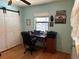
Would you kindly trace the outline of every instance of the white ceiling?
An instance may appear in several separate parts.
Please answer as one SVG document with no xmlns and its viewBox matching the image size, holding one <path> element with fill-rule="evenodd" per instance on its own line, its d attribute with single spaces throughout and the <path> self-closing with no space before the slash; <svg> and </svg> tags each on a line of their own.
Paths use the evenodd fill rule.
<svg viewBox="0 0 79 59">
<path fill-rule="evenodd" d="M 56 1 L 61 1 L 59 0 L 26 0 L 28 1 L 32 4 L 30 5 L 38 5 L 48 3 Z M 15 5 L 22 7 L 20 6 L 29 6 L 27 5 L 21 1 L 19 0 L 20 1 L 15 1 L 17 2 L 12 4 Z"/>
<path fill-rule="evenodd" d="M 65 0 L 26 0 L 32 4 L 30 5 L 37 5 L 49 3 L 54 2 L 63 1 Z M 19 0 L 12 0 L 17 2 L 13 2 L 13 5 L 20 6 L 18 7 L 28 6 L 28 5 Z M 0 0 L 1 1 L 8 3 L 9 0 Z"/>
</svg>

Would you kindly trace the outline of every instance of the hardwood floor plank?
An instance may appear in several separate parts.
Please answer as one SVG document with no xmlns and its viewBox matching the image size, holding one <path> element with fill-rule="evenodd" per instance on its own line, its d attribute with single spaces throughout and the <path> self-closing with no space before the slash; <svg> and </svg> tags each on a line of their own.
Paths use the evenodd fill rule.
<svg viewBox="0 0 79 59">
<path fill-rule="evenodd" d="M 24 50 L 22 46 L 17 46 L 19 47 L 16 47 L 1 54 L 3 55 L 0 57 L 0 59 L 71 59 L 69 54 L 64 53 L 60 52 L 57 52 L 53 54 L 46 52 L 42 52 L 44 51 L 39 50 L 35 52 L 34 51 L 32 56 L 29 52 L 26 52 L 26 54 L 24 54 Z"/>
</svg>

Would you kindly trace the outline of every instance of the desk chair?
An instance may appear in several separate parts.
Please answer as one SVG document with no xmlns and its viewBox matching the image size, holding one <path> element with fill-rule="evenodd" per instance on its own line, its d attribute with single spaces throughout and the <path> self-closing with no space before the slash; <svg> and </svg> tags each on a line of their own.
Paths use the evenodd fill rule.
<svg viewBox="0 0 79 59">
<path fill-rule="evenodd" d="M 32 52 L 35 51 L 35 47 L 36 41 L 34 37 L 31 37 L 29 33 L 27 32 L 21 32 L 22 38 L 23 38 L 23 42 L 25 49 L 24 55 L 26 52 L 26 51 L 30 51 L 30 52 L 32 56 Z M 26 48 L 26 46 L 27 45 L 30 47 Z"/>
</svg>

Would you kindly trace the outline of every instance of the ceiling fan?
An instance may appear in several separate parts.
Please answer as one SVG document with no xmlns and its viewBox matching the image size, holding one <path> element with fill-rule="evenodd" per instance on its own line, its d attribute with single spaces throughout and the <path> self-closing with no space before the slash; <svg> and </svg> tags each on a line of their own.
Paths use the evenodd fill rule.
<svg viewBox="0 0 79 59">
<path fill-rule="evenodd" d="M 25 0 L 19 0 L 21 1 L 28 5 L 31 5 L 31 3 Z M 13 2 L 13 0 L 9 0 L 8 3 L 8 5 L 11 5 Z"/>
</svg>

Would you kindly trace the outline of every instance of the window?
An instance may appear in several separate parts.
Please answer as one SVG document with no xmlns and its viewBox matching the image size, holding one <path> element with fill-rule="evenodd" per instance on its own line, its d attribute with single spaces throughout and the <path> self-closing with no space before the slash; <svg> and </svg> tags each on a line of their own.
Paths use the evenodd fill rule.
<svg viewBox="0 0 79 59">
<path fill-rule="evenodd" d="M 37 17 L 35 18 L 36 22 L 36 30 L 45 31 L 49 30 L 48 29 L 48 27 L 49 17 Z"/>
</svg>

